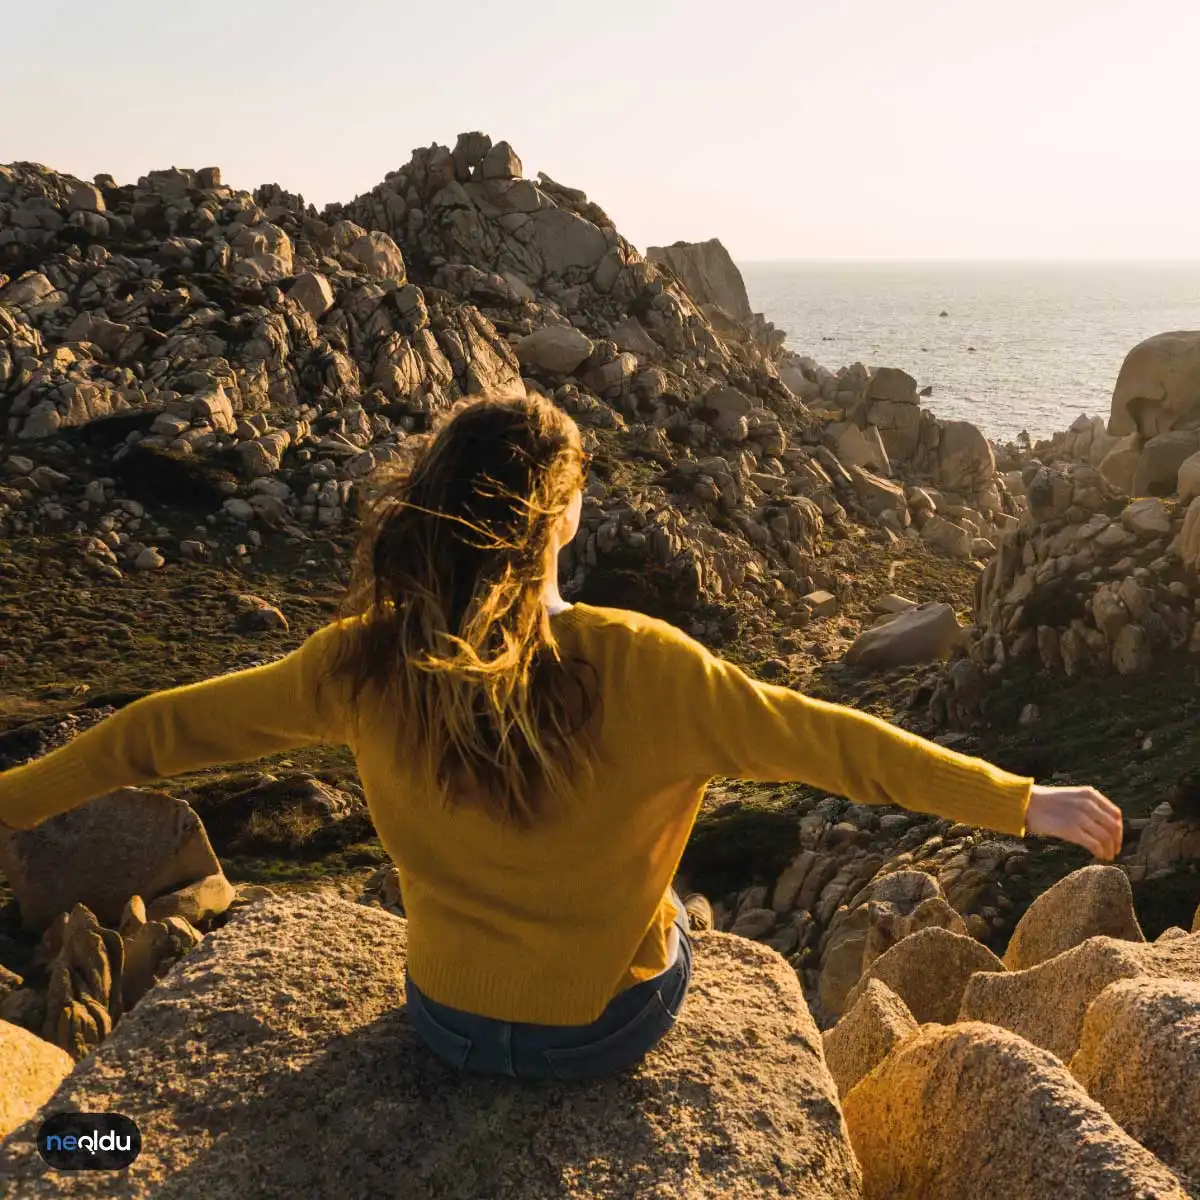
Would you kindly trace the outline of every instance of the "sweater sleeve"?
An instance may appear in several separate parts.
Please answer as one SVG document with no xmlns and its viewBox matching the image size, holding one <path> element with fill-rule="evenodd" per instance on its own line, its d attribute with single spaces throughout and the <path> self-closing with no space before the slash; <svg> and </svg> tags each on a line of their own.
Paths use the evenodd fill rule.
<svg viewBox="0 0 1200 1200">
<path fill-rule="evenodd" d="M 345 622 L 334 623 L 316 632 L 299 648 L 275 662 L 149 695 L 122 709 L 48 755 L 0 774 L 0 822 L 25 829 L 119 787 L 137 785 L 207 767 L 239 763 L 310 744 L 352 744 L 351 720 L 342 685 L 325 677 L 330 657 Z"/>
<path fill-rule="evenodd" d="M 673 627 L 662 625 L 657 642 L 660 659 L 654 668 L 667 692 L 655 705 L 670 726 L 661 743 L 682 755 L 678 765 L 685 773 L 770 782 L 799 781 L 862 804 L 896 806 L 1022 837 L 1033 780 L 1012 775 L 984 761 L 959 754 L 854 709 L 819 701 L 787 688 L 759 682 Z"/>
</svg>

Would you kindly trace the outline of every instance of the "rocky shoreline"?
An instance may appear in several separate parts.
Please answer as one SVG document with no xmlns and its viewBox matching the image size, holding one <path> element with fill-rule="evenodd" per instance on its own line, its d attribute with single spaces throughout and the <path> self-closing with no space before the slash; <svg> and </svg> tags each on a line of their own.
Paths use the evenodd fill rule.
<svg viewBox="0 0 1200 1200">
<path fill-rule="evenodd" d="M 466 393 L 537 388 L 575 416 L 596 459 L 579 535 L 562 562 L 566 598 L 642 609 L 671 620 L 764 677 L 868 708 L 928 735 L 1046 779 L 1100 782 L 1126 808 L 1130 835 L 1118 867 L 1071 874 L 1081 856 L 897 811 L 865 809 L 803 789 L 714 788 L 683 867 L 715 898 L 719 929 L 767 945 L 751 972 L 791 971 L 827 1041 L 804 1071 L 860 1084 L 818 1139 L 843 1166 L 828 1195 L 1051 1195 L 1032 1179 L 1018 1191 L 953 1176 L 957 1131 L 911 1126 L 891 1148 L 872 1140 L 872 1117 L 966 1054 L 997 1065 L 1000 1095 L 1061 1094 L 1062 1125 L 1046 1153 L 1068 1163 L 1078 1131 L 1104 1118 L 1111 1194 L 1184 1195 L 1196 1163 L 1161 1131 L 1165 1113 L 1129 1107 L 1093 1038 L 1086 1071 L 1066 1043 L 984 995 L 987 975 L 1023 976 L 1080 951 L 1126 965 L 1080 1002 L 1079 1016 L 1130 1029 L 1166 1004 L 1185 1028 L 1195 1010 L 1191 925 L 1199 899 L 1200 769 L 1192 729 L 1200 645 L 1200 334 L 1166 334 L 1133 349 L 1116 385 L 1109 419 L 1082 419 L 1047 443 L 996 446 L 968 421 L 938 421 L 904 371 L 853 364 L 834 371 L 784 350 L 784 334 L 751 310 L 737 269 L 718 241 L 635 250 L 583 192 L 524 172 L 512 146 L 475 132 L 422 150 L 370 192 L 320 213 L 275 184 L 244 193 L 223 186 L 218 169 L 156 171 L 128 186 L 103 175 L 88 183 L 27 162 L 0 168 L 0 668 L 0 768 L 26 760 L 146 691 L 285 653 L 333 612 L 358 511 L 379 470 L 408 460 L 435 412 Z M 111 797 L 54 821 L 45 836 L 0 835 L 0 863 L 12 900 L 0 913 L 0 1030 L 30 1070 L 19 1099 L 0 1096 L 0 1195 L 28 1195 L 40 1169 L 22 1122 L 55 1090 L 138 1048 L 141 1030 L 209 944 L 231 948 L 262 906 L 309 921 L 311 901 L 247 883 L 270 860 L 400 918 L 404 901 L 372 838 L 350 762 L 335 755 L 294 756 L 249 775 L 211 773 L 170 786 L 172 795 Z M 772 1182 L 750 1183 L 756 1148 L 721 1185 L 764 1196 L 823 1177 L 794 1157 Z M 87 842 L 91 863 L 133 863 L 118 884 L 77 857 L 53 889 L 37 864 Z M 1072 928 L 1051 955 L 1008 961 L 1033 922 Z M 705 1195 L 699 1143 L 684 1146 L 692 1164 L 662 1195 Z M 897 1190 L 909 1153 L 937 1160 L 920 1193 Z M 1069 926 L 1072 907 L 1093 905 L 1093 887 L 1120 916 Z M 1102 949 L 1112 939 L 1146 946 L 1144 929 L 1171 953 Z M 617 1183 L 589 1185 L 535 1194 L 621 1195 Z M 816 1129 L 794 1113 L 786 1119 L 797 1146 Z M 126 1194 L 164 1194 L 150 1169 Z M 927 1002 L 909 988 L 913 972 L 938 994 Z M 1118 977 L 1160 981 L 1116 994 Z"/>
</svg>

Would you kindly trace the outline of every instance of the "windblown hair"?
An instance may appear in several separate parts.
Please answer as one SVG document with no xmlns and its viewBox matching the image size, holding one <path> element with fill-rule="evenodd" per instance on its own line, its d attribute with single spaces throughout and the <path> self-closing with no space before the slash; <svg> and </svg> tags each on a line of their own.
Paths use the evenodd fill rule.
<svg viewBox="0 0 1200 1200">
<path fill-rule="evenodd" d="M 582 483 L 584 456 L 578 426 L 548 400 L 535 396 L 517 399 L 476 398 L 454 405 L 410 468 L 383 484 L 368 510 L 342 615 L 365 616 L 332 671 L 348 682 L 355 701 L 369 685 L 395 701 L 400 741 L 451 805 L 468 795 L 479 798 L 496 816 L 529 826 L 552 795 L 564 795 L 590 765 L 584 730 L 599 700 L 587 664 L 562 659 L 542 596 L 551 535 Z"/>
</svg>

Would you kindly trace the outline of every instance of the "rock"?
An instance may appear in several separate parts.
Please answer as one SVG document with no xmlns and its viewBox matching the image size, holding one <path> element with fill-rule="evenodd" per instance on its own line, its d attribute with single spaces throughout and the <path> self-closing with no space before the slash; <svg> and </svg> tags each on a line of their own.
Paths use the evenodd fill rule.
<svg viewBox="0 0 1200 1200">
<path fill-rule="evenodd" d="M 21 988 L 23 981 L 22 977 L 0 964 L 0 1003 L 13 992 Z"/>
<path fill-rule="evenodd" d="M 0 829 L 0 862 L 20 907 L 24 928 L 41 931 L 59 914 L 81 903 L 96 913 L 102 924 L 115 925 L 131 895 L 153 898 L 176 887 L 222 873 L 199 817 L 186 802 L 159 792 L 136 788 L 122 788 L 47 820 L 31 830 Z"/>
<path fill-rule="evenodd" d="M 854 1149 L 863 1169 L 866 1200 L 996 1200 L 1013 1196 L 1026 1200 L 1134 1200 L 1183 1200 L 1188 1194 L 1177 1178 L 1155 1157 L 1126 1134 L 1052 1056 L 1005 1031 L 975 1022 L 948 1028 L 928 1027 L 909 1037 L 848 1095 L 843 1106 Z"/>
<path fill-rule="evenodd" d="M 849 469 L 860 467 L 888 474 L 890 470 L 890 462 L 884 445 L 877 430 L 869 426 L 872 436 L 852 423 L 848 423 L 828 442 L 841 463 Z"/>
<path fill-rule="evenodd" d="M 144 1198 L 170 1188 L 198 1196 L 286 1197 L 346 1194 L 345 1145 L 354 1142 L 354 1194 L 395 1194 L 397 1178 L 412 1196 L 520 1198 L 548 1195 L 681 1197 L 810 1195 L 835 1200 L 861 1196 L 861 1185 L 814 1025 L 794 971 L 774 952 L 740 938 L 706 932 L 696 938 L 694 982 L 676 1027 L 636 1070 L 586 1085 L 513 1086 L 512 1080 L 460 1076 L 436 1059 L 414 1034 L 401 1003 L 407 923 L 381 910 L 317 894 L 263 901 L 241 911 L 170 972 L 51 1099 L 56 1110 L 119 1111 L 153 1134 L 121 1180 L 123 1195 Z M 62 1195 L 63 1177 L 45 1170 L 31 1136 L 17 1135 L 5 1146 L 5 1183 L 24 1200 Z M 220 1137 L 192 1137 L 196 1128 L 220 1130 Z"/>
<path fill-rule="evenodd" d="M 1188 504 L 1194 499 L 1200 496 L 1200 451 L 1188 457 L 1181 465 L 1177 473 L 1176 486 L 1181 504 Z"/>
<path fill-rule="evenodd" d="M 959 1014 L 959 1021 L 981 1020 L 1009 1029 L 1053 1053 L 1065 1062 L 1076 1052 L 1087 1006 L 1110 984 L 1125 978 L 1146 977 L 1200 981 L 1200 935 L 1194 934 L 1162 943 L 1143 944 L 1107 937 L 1095 937 L 1032 968 L 1015 972 L 975 975 L 968 985 Z"/>
<path fill-rule="evenodd" d="M 75 1065 L 68 1054 L 26 1030 L 0 1019 L 0 1061 L 3 1065 L 3 1084 L 0 1088 L 0 1141 L 30 1118 L 54 1093 Z"/>
<path fill-rule="evenodd" d="M 879 979 L 871 979 L 856 1002 L 833 1029 L 823 1033 L 825 1059 L 843 1100 L 857 1083 L 883 1060 L 893 1048 L 918 1029 L 918 1025 L 904 1002 Z"/>
<path fill-rule="evenodd" d="M 155 547 L 145 547 L 138 555 L 133 564 L 135 569 L 145 571 L 158 569 L 165 565 L 165 560 Z"/>
<path fill-rule="evenodd" d="M 1176 490 L 1180 470 L 1185 462 L 1200 450 L 1200 432 L 1193 430 L 1176 430 L 1155 436 L 1145 443 L 1133 481 L 1132 494 L 1136 496 L 1168 496 Z"/>
<path fill-rule="evenodd" d="M 1125 529 L 1141 537 L 1148 539 L 1165 535 L 1171 533 L 1171 524 L 1161 500 L 1155 498 L 1132 501 L 1121 513 L 1121 522 Z"/>
<path fill-rule="evenodd" d="M 839 603 L 836 596 L 826 591 L 815 591 L 803 597 L 803 602 L 813 617 L 824 617 L 836 615 L 839 610 Z"/>
<path fill-rule="evenodd" d="M 1131 494 L 1134 490 L 1134 484 L 1142 454 L 1142 439 L 1138 434 L 1132 433 L 1116 441 L 1102 459 L 1099 465 L 1100 474 L 1112 488 L 1122 494 Z"/>
<path fill-rule="evenodd" d="M 748 321 L 752 313 L 743 278 L 722 242 L 715 238 L 701 243 L 678 242 L 668 247 L 647 247 L 646 254 L 647 261 L 666 263 L 683 284 L 690 296 L 699 304 L 714 304 L 735 321 Z"/>
<path fill-rule="evenodd" d="M 130 1011 L 168 971 L 172 966 L 197 946 L 202 939 L 198 931 L 182 916 L 171 915 L 158 919 L 152 918 L 130 927 L 123 934 L 125 962 L 122 980 L 122 1002 L 126 1012 Z"/>
<path fill-rule="evenodd" d="M 593 342 L 578 330 L 567 326 L 547 326 L 523 338 L 515 345 L 514 351 L 518 360 L 522 365 L 535 367 L 557 375 L 570 375 L 592 354 Z"/>
<path fill-rule="evenodd" d="M 348 253 L 360 263 L 365 272 L 376 278 L 391 280 L 402 286 L 406 283 L 406 268 L 399 248 L 388 234 L 378 231 L 372 231 L 357 238 L 348 248 Z"/>
<path fill-rule="evenodd" d="M 603 232 L 590 222 L 570 211 L 558 208 L 536 210 L 530 217 L 534 229 L 533 240 L 541 257 L 545 276 L 561 276 L 572 268 L 593 269 L 608 252 L 608 243 Z"/>
<path fill-rule="evenodd" d="M 847 999 L 846 1007 L 852 1007 L 865 990 L 870 980 L 879 979 L 903 1000 L 918 1023 L 952 1023 L 957 1016 L 968 981 L 976 972 L 1004 972 L 1004 965 L 992 952 L 971 937 L 935 925 L 906 936 L 868 966 Z"/>
<path fill-rule="evenodd" d="M 226 911 L 236 896 L 235 889 L 220 870 L 197 881 L 161 894 L 153 898 L 146 907 L 149 920 L 163 921 L 173 917 L 182 919 L 193 925 L 208 921 Z"/>
<path fill-rule="evenodd" d="M 47 968 L 49 979 L 42 1036 L 78 1060 L 93 1050 L 110 1032 L 122 1013 L 123 946 L 118 933 L 101 927 L 94 914 L 84 904 L 77 904 L 54 930 L 61 947 Z"/>
<path fill-rule="evenodd" d="M 921 538 L 934 549 L 952 558 L 969 559 L 971 555 L 971 537 L 968 531 L 946 519 L 938 516 L 930 516 L 921 528 Z"/>
<path fill-rule="evenodd" d="M 828 928 L 827 940 L 822 952 L 818 989 L 819 1003 L 826 1013 L 835 1016 L 845 1011 L 847 998 L 860 979 L 873 925 L 883 916 L 893 925 L 897 918 L 912 914 L 931 899 L 944 898 L 936 879 L 923 871 L 899 870 L 872 881 L 843 908 L 836 913 Z M 833 873 L 814 873 L 809 874 L 822 888 L 834 879 Z M 804 907 L 810 885 L 807 877 L 798 901 Z M 828 863 L 836 874 L 838 862 L 831 858 Z"/>
<path fill-rule="evenodd" d="M 1136 623 L 1125 626 L 1118 635 L 1113 646 L 1112 655 L 1113 664 L 1120 675 L 1127 676 L 1137 674 L 1148 670 L 1153 660 L 1152 646 L 1145 629 Z"/>
<path fill-rule="evenodd" d="M 1127 1133 L 1176 1170 L 1200 1179 L 1200 984 L 1168 980 L 1133 979 L 1114 983 L 1098 995 L 1086 1012 L 1079 1050 L 1069 1064 L 1072 1075 Z"/>
<path fill-rule="evenodd" d="M 941 422 L 941 435 L 938 448 L 937 477 L 940 486 L 952 491 L 961 492 L 975 491 L 990 483 L 995 475 L 995 458 L 989 441 L 977 427 L 969 422 L 956 420 Z"/>
<path fill-rule="evenodd" d="M 884 511 L 889 509 L 898 514 L 907 514 L 908 509 L 903 487 L 880 478 L 859 466 L 851 466 L 849 470 L 859 501 L 867 512 L 877 517 Z"/>
<path fill-rule="evenodd" d="M 313 319 L 319 321 L 334 305 L 334 295 L 332 287 L 327 277 L 319 272 L 305 272 L 297 276 L 288 293 L 288 297 L 300 305 Z"/>
<path fill-rule="evenodd" d="M 238 613 L 237 627 L 246 632 L 288 632 L 289 626 L 287 619 L 280 609 L 260 597 L 248 594 L 237 595 L 234 602 Z"/>
<path fill-rule="evenodd" d="M 1185 568 L 1200 574 L 1200 496 L 1191 501 L 1185 514 L 1182 530 L 1174 546 Z"/>
<path fill-rule="evenodd" d="M 878 401 L 918 406 L 919 400 L 916 380 L 899 368 L 881 367 L 874 371 L 867 389 L 867 400 Z"/>
<path fill-rule="evenodd" d="M 1120 437 L 1136 432 L 1148 438 L 1200 421 L 1200 331 L 1179 331 L 1156 335 L 1138 344 L 1125 358 L 1115 385 L 1108 428 L 1109 434 Z"/>
<path fill-rule="evenodd" d="M 1017 924 L 1004 957 L 1004 965 L 1012 972 L 1035 966 L 1079 945 L 1091 937 L 1099 935 L 1141 943 L 1145 940 L 1134 911 L 1132 891 L 1127 874 L 1116 866 L 1093 865 L 1073 872 L 1038 896 Z"/>
<path fill-rule="evenodd" d="M 914 606 L 900 613 L 885 625 L 869 629 L 860 634 L 844 656 L 847 664 L 869 669 L 886 670 L 896 666 L 928 663 L 946 657 L 965 640 L 967 632 L 959 623 L 952 607 L 947 604 L 931 602 Z"/>
<path fill-rule="evenodd" d="M 522 162 L 507 141 L 501 141 L 492 146 L 483 157 L 480 170 L 483 180 L 509 180 L 522 178 L 523 169 Z"/>
<path fill-rule="evenodd" d="M 751 908 L 738 914 L 737 918 L 729 931 L 731 934 L 750 939 L 759 939 L 774 929 L 776 922 L 776 914 L 772 909 L 760 908 Z"/>
</svg>

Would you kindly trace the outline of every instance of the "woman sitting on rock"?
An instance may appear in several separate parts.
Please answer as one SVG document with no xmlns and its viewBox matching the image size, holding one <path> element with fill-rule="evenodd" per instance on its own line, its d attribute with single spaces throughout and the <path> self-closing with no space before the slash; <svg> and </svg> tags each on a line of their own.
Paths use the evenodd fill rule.
<svg viewBox="0 0 1200 1200">
<path fill-rule="evenodd" d="M 378 836 L 398 867 L 408 924 L 407 1010 L 412 1024 L 434 1052 L 458 1068 L 524 1078 L 589 1078 L 629 1067 L 671 1029 L 691 978 L 690 924 L 711 925 L 711 909 L 701 896 L 682 906 L 670 886 L 711 777 L 800 782 L 868 804 L 889 804 L 1007 833 L 1057 835 L 1110 859 L 1122 844 L 1120 810 L 1090 788 L 1045 788 L 937 746 L 873 717 L 754 680 L 669 624 L 637 613 L 562 601 L 556 580 L 559 551 L 577 535 L 588 461 L 576 425 L 550 402 L 536 398 L 466 401 L 455 408 L 408 474 L 382 492 L 367 525 L 344 619 L 328 625 L 280 661 L 142 698 L 47 756 L 0 776 L 0 821 L 26 828 L 109 790 L 320 743 L 351 746 Z"/>
</svg>

